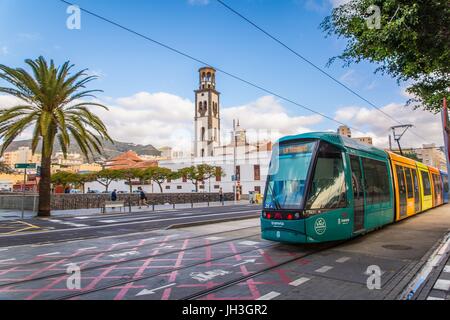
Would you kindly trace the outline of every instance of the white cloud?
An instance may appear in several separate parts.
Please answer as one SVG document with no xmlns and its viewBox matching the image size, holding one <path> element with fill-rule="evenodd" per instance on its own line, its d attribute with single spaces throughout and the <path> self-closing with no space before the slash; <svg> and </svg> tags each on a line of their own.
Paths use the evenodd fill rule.
<svg viewBox="0 0 450 320">
<path fill-rule="evenodd" d="M 297 134 L 309 131 L 311 127 L 321 122 L 323 118 L 319 115 L 309 116 L 291 116 L 276 98 L 272 96 L 264 96 L 255 101 L 244 105 L 222 109 L 222 127 L 231 130 L 233 119 L 239 119 L 241 126 L 249 131 L 250 137 L 256 139 L 257 131 L 260 139 L 269 138 L 275 139 L 283 135 Z"/>
<path fill-rule="evenodd" d="M 415 126 L 407 132 L 401 141 L 402 146 L 407 147 L 419 147 L 425 143 L 435 143 L 440 147 L 443 143 L 443 135 L 440 115 L 435 115 L 429 112 L 421 110 L 414 110 L 401 104 L 391 103 L 380 109 L 402 124 L 411 124 Z M 353 106 L 342 108 L 337 110 L 335 119 L 365 131 L 364 133 L 354 132 L 352 136 L 358 136 L 367 135 L 374 137 L 374 144 L 384 148 L 388 147 L 388 135 L 391 133 L 390 128 L 398 124 L 377 110 Z M 425 141 L 417 136 L 418 135 L 426 139 Z"/>
</svg>

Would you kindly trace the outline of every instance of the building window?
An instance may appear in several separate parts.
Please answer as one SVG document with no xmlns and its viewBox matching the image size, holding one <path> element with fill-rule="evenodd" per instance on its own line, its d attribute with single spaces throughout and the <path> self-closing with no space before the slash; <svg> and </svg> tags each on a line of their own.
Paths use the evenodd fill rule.
<svg viewBox="0 0 450 320">
<path fill-rule="evenodd" d="M 216 170 L 216 178 L 215 176 L 216 182 L 221 182 L 222 180 L 222 169 L 219 167 L 217 167 Z"/>
<path fill-rule="evenodd" d="M 170 190 L 170 186 L 166 186 L 165 188 L 166 190 Z"/>
<path fill-rule="evenodd" d="M 220 185 L 214 185 L 214 189 L 220 189 Z"/>
<path fill-rule="evenodd" d="M 187 177 L 186 176 L 182 176 L 182 181 L 183 183 L 187 182 Z"/>
<path fill-rule="evenodd" d="M 261 192 L 261 187 L 259 186 L 255 186 L 254 190 L 255 192 L 260 194 Z"/>
<path fill-rule="evenodd" d="M 180 190 L 182 189 L 182 186 L 177 186 L 177 189 Z"/>
<path fill-rule="evenodd" d="M 254 179 L 255 181 L 259 181 L 261 180 L 260 171 L 260 165 L 254 165 Z"/>
<path fill-rule="evenodd" d="M 205 141 L 205 129 L 203 126 L 201 129 L 201 141 Z"/>
<path fill-rule="evenodd" d="M 236 166 L 236 180 L 239 181 L 240 181 L 240 172 L 241 174 L 240 170 L 240 166 Z"/>
<path fill-rule="evenodd" d="M 199 188 L 199 189 L 203 189 L 201 190 L 205 189 L 205 186 L 204 185 L 200 185 Z"/>
<path fill-rule="evenodd" d="M 205 157 L 205 151 L 203 148 L 201 151 L 201 157 Z"/>
</svg>

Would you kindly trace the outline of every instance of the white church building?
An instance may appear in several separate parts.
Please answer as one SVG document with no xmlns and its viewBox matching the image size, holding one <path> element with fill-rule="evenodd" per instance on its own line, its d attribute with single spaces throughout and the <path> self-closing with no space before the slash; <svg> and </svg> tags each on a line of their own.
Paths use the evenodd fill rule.
<svg viewBox="0 0 450 320">
<path fill-rule="evenodd" d="M 241 194 L 245 195 L 252 191 L 260 193 L 264 192 L 265 184 L 271 155 L 272 143 L 268 140 L 251 143 L 247 142 L 247 131 L 240 126 L 239 121 L 235 124 L 229 143 L 222 143 L 220 99 L 220 93 L 216 89 L 216 69 L 209 67 L 199 69 L 199 87 L 195 92 L 194 139 L 192 152 L 190 156 L 181 158 L 175 157 L 171 159 L 158 161 L 158 165 L 175 171 L 182 168 L 204 164 L 222 167 L 223 177 L 212 178 L 199 187 L 199 192 L 219 192 L 221 187 L 224 193 L 234 192 L 235 184 L 239 186 Z M 163 193 L 195 192 L 195 185 L 189 180 L 178 179 L 180 180 L 169 181 L 163 184 Z M 126 191 L 130 189 L 123 180 L 111 183 L 110 190 Z M 147 192 L 160 192 L 158 185 L 142 185 L 143 190 Z M 93 190 L 101 190 L 105 189 L 98 183 L 90 183 L 89 187 Z M 132 189 L 136 189 L 140 185 L 135 185 Z"/>
</svg>

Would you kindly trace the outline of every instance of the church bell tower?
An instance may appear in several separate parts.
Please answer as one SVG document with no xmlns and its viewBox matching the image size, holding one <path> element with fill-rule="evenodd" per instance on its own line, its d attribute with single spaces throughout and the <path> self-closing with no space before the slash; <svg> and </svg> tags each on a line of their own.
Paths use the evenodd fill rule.
<svg viewBox="0 0 450 320">
<path fill-rule="evenodd" d="M 216 70 L 211 67 L 204 67 L 199 70 L 199 89 L 195 91 L 195 134 L 194 153 L 196 157 L 205 157 L 214 156 L 214 148 L 220 146 L 220 94 L 216 89 Z"/>
</svg>

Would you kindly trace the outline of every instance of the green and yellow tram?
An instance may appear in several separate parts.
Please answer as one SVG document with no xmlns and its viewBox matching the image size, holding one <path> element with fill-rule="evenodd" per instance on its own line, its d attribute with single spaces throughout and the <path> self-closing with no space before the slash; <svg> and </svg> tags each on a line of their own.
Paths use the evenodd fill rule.
<svg viewBox="0 0 450 320">
<path fill-rule="evenodd" d="M 360 142 L 332 133 L 309 133 L 281 138 L 274 146 L 266 184 L 261 221 L 262 235 L 264 239 L 282 242 L 303 243 L 313 243 L 346 239 L 359 235 L 442 204 L 448 195 L 448 180 L 436 169 L 414 161 Z"/>
</svg>

